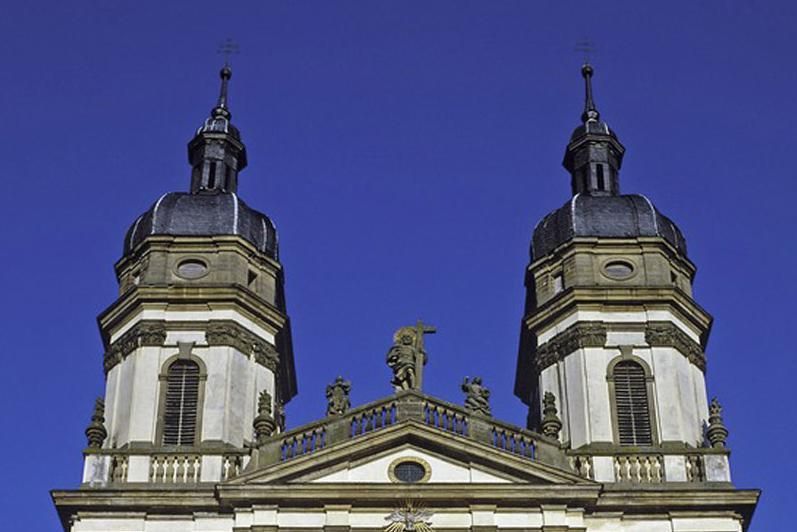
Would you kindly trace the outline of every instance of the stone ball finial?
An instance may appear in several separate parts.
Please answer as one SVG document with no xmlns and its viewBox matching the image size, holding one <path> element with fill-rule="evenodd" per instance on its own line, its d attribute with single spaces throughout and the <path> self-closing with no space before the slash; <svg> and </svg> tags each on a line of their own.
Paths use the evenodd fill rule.
<svg viewBox="0 0 797 532">
<path fill-rule="evenodd" d="M 722 419 L 722 408 L 716 397 L 711 400 L 709 408 L 709 421 L 706 433 L 707 438 L 713 448 L 725 448 L 729 432 Z"/>
<path fill-rule="evenodd" d="M 256 441 L 258 445 L 262 445 L 267 439 L 273 435 L 277 427 L 277 423 L 273 415 L 272 402 L 272 397 L 268 390 L 264 390 L 259 394 L 258 405 L 258 414 L 253 421 L 253 425 L 255 432 Z"/>
<path fill-rule="evenodd" d="M 90 424 L 88 426 L 85 431 L 88 442 L 88 447 L 91 448 L 97 449 L 101 448 L 107 436 L 107 430 L 104 425 L 105 420 L 104 415 L 105 406 L 103 398 L 96 398 L 95 405 Z"/>
<path fill-rule="evenodd" d="M 553 393 L 546 391 L 543 396 L 543 417 L 541 425 L 543 434 L 552 438 L 559 439 L 560 432 L 562 427 L 561 419 L 559 418 L 556 406 L 556 399 Z"/>
</svg>

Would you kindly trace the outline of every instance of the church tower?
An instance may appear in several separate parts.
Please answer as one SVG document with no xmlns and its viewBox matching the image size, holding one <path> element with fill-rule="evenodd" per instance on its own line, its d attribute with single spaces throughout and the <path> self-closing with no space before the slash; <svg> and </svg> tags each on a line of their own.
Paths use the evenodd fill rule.
<svg viewBox="0 0 797 532">
<path fill-rule="evenodd" d="M 115 266 L 119 287 L 119 298 L 97 318 L 105 346 L 104 367 L 106 379 L 104 406 L 100 401 L 94 417 L 104 416 L 106 422 L 97 424 L 86 455 L 83 483 L 102 485 L 111 481 L 144 482 L 173 479 L 219 481 L 244 467 L 253 441 L 252 421 L 257 414 L 259 398 L 265 397 L 279 424 L 281 407 L 296 394 L 296 381 L 276 229 L 270 218 L 248 206 L 237 195 L 239 174 L 247 165 L 246 147 L 232 121 L 227 97 L 231 71 L 227 65 L 220 71 L 221 87 L 218 102 L 187 146 L 191 168 L 189 192 L 166 192 L 132 224 L 125 237 L 122 257 Z"/>
<path fill-rule="evenodd" d="M 572 196 L 563 206 L 544 217 L 534 229 L 530 263 L 526 272 L 527 295 L 514 393 L 529 406 L 529 427 L 539 427 L 543 421 L 541 403 L 546 393 L 554 394 L 562 420 L 562 439 L 571 450 L 592 453 L 595 480 L 620 482 L 626 454 L 649 451 L 656 458 L 641 459 L 666 472 L 667 480 L 686 480 L 696 463 L 690 463 L 687 450 L 704 447 L 709 416 L 705 381 L 706 357 L 704 353 L 713 318 L 692 298 L 692 284 L 697 269 L 687 256 L 686 242 L 678 227 L 641 194 L 620 194 L 620 171 L 625 148 L 597 110 L 592 93 L 593 68 L 587 64 L 582 67 L 586 95 L 583 115 L 566 148 L 563 164 L 571 177 Z M 729 481 L 726 455 L 706 456 L 706 466 L 718 480 Z M 666 455 L 668 451 L 680 451 L 679 457 Z"/>
</svg>

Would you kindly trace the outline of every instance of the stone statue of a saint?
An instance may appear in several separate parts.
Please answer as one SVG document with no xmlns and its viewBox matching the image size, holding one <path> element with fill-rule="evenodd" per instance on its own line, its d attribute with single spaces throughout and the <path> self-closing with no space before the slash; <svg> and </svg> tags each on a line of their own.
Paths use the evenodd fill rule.
<svg viewBox="0 0 797 532">
<path fill-rule="evenodd" d="M 484 386 L 480 377 L 475 377 L 471 380 L 466 376 L 461 387 L 463 392 L 466 394 L 465 407 L 468 412 L 480 414 L 490 417 L 491 413 L 489 402 L 490 393 L 489 389 Z"/>
<path fill-rule="evenodd" d="M 350 397 L 351 383 L 339 375 L 334 382 L 326 387 L 326 397 L 328 402 L 327 411 L 327 416 L 332 416 L 341 415 L 348 411 L 350 407 Z"/>
<path fill-rule="evenodd" d="M 387 363 L 393 372 L 393 377 L 391 381 L 396 391 L 398 391 L 417 388 L 417 377 L 418 371 L 417 362 L 420 357 L 416 345 L 417 334 L 414 328 L 410 327 L 403 327 L 395 333 L 393 338 L 394 344 L 387 353 Z M 424 364 L 426 361 L 425 353 L 422 354 Z"/>
<path fill-rule="evenodd" d="M 428 362 L 424 346 L 424 335 L 437 332 L 435 328 L 426 324 L 419 320 L 415 326 L 406 326 L 399 329 L 393 334 L 393 345 L 387 353 L 387 365 L 393 370 L 393 377 L 391 383 L 397 392 L 410 389 L 421 390 L 423 381 L 423 366 Z"/>
</svg>

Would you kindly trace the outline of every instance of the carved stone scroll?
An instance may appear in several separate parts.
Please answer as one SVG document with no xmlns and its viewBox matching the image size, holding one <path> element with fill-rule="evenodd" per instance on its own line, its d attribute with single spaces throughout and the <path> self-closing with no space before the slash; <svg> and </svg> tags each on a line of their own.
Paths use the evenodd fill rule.
<svg viewBox="0 0 797 532">
<path fill-rule="evenodd" d="M 591 347 L 604 347 L 607 339 L 607 325 L 603 322 L 581 322 L 573 325 L 537 348 L 535 360 L 536 369 L 539 372 L 580 348 Z"/>
<path fill-rule="evenodd" d="M 166 329 L 165 322 L 159 321 L 141 321 L 136 324 L 110 345 L 104 356 L 104 368 L 106 373 L 136 349 L 145 346 L 161 346 L 165 343 L 166 337 Z"/>
<path fill-rule="evenodd" d="M 213 346 L 224 345 L 233 347 L 246 355 L 253 355 L 258 363 L 275 372 L 279 364 L 279 354 L 273 346 L 247 330 L 238 323 L 231 321 L 209 322 L 205 332 L 208 345 Z"/>
<path fill-rule="evenodd" d="M 698 367 L 704 372 L 706 368 L 706 360 L 705 355 L 700 345 L 686 334 L 677 326 L 670 322 L 651 322 L 646 325 L 645 335 L 646 342 L 652 347 L 673 347 L 689 359 L 689 361 Z"/>
</svg>

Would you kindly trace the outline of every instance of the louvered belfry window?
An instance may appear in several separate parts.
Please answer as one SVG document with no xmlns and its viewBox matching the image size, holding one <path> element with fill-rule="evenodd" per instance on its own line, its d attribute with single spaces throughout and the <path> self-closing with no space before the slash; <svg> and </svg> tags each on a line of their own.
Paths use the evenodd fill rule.
<svg viewBox="0 0 797 532">
<path fill-rule="evenodd" d="M 188 360 L 179 360 L 170 365 L 167 373 L 165 401 L 163 423 L 163 445 L 180 445 L 193 446 L 195 442 L 195 437 L 197 422 L 199 387 L 199 367 L 195 362 Z"/>
<path fill-rule="evenodd" d="M 653 445 L 653 440 L 646 378 L 644 370 L 638 363 L 631 361 L 622 361 L 615 366 L 613 376 L 619 440 L 620 445 Z"/>
</svg>

